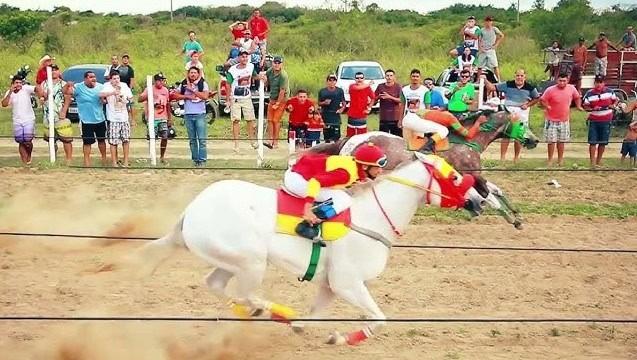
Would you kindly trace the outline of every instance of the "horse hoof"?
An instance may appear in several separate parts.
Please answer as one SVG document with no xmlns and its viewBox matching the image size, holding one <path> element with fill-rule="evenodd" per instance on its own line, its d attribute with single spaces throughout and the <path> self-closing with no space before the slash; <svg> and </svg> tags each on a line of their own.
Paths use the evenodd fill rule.
<svg viewBox="0 0 637 360">
<path fill-rule="evenodd" d="M 513 223 L 513 224 L 516 229 L 518 230 L 522 230 L 523 228 L 523 223 L 521 221 L 517 220 Z"/>
<path fill-rule="evenodd" d="M 328 339 L 325 344 L 334 345 L 342 345 L 346 343 L 346 338 L 336 331 L 333 332 L 333 333 L 329 335 Z"/>
<path fill-rule="evenodd" d="M 258 317 L 262 315 L 264 311 L 262 308 L 256 308 L 250 315 L 250 317 Z"/>
</svg>

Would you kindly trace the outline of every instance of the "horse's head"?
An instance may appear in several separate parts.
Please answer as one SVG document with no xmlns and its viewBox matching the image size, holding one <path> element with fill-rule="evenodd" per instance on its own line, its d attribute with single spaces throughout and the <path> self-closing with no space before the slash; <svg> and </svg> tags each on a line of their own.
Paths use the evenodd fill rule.
<svg viewBox="0 0 637 360">
<path fill-rule="evenodd" d="M 487 121 L 480 128 L 481 132 L 496 133 L 496 138 L 505 138 L 519 142 L 523 144 L 525 148 L 530 149 L 535 148 L 539 142 L 538 138 L 534 135 L 530 129 L 521 122 L 518 114 L 510 112 L 504 106 L 502 110 L 496 112 L 492 111 L 484 111 L 478 114 L 487 116 Z"/>
</svg>

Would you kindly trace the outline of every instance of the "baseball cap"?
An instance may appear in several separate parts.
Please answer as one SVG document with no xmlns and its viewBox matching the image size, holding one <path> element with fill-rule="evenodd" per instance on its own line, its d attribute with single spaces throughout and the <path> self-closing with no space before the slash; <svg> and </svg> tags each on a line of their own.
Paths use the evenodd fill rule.
<svg viewBox="0 0 637 360">
<path fill-rule="evenodd" d="M 274 56 L 272 61 L 275 63 L 282 63 L 283 61 L 283 57 L 279 55 L 276 55 Z"/>
<path fill-rule="evenodd" d="M 330 79 L 337 80 L 337 76 L 334 74 L 329 74 L 326 79 L 327 80 L 332 80 Z"/>
<path fill-rule="evenodd" d="M 59 70 L 59 66 L 56 64 L 52 64 L 51 66 L 52 70 Z"/>
<path fill-rule="evenodd" d="M 239 54 L 240 55 L 249 55 L 249 52 L 245 50 L 241 50 Z"/>
<path fill-rule="evenodd" d="M 129 58 L 129 57 L 128 53 L 124 53 L 122 56 L 122 58 Z"/>
<path fill-rule="evenodd" d="M 594 79 L 594 82 L 599 83 L 604 82 L 605 78 L 603 75 L 596 75 Z"/>
<path fill-rule="evenodd" d="M 487 21 L 494 21 L 494 20 L 493 16 L 489 15 L 487 16 L 486 16 L 484 20 Z"/>
<path fill-rule="evenodd" d="M 606 36 L 605 32 L 601 32 L 600 31 L 599 36 Z"/>
<path fill-rule="evenodd" d="M 160 72 L 156 74 L 153 77 L 154 81 L 161 80 L 163 80 L 167 78 L 162 74 L 164 73 Z"/>
</svg>

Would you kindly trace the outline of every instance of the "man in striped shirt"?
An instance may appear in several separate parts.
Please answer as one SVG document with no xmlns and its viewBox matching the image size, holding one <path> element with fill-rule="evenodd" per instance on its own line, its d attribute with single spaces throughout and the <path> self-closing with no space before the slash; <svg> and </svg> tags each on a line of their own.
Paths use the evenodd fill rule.
<svg viewBox="0 0 637 360">
<path fill-rule="evenodd" d="M 609 141 L 611 122 L 613 118 L 613 108 L 617 105 L 618 100 L 613 91 L 605 86 L 604 77 L 600 75 L 595 76 L 594 88 L 586 93 L 583 99 L 583 108 L 590 112 L 587 119 L 589 129 L 588 131 L 589 154 L 591 167 L 597 167 L 601 166 L 601 161 L 605 148 Z"/>
</svg>

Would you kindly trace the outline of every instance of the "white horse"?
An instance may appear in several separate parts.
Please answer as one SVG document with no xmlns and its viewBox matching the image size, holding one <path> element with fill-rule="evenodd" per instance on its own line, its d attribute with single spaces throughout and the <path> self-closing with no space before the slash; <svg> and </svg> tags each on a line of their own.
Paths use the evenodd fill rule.
<svg viewBox="0 0 637 360">
<path fill-rule="evenodd" d="M 236 313 L 255 316 L 267 310 L 275 318 L 293 319 L 296 314 L 288 307 L 259 298 L 254 294 L 262 283 L 267 264 L 271 263 L 301 277 L 308 267 L 312 245 L 311 241 L 299 237 L 275 233 L 275 216 L 277 209 L 277 197 L 274 189 L 239 180 L 224 180 L 212 184 L 200 193 L 186 208 L 181 219 L 171 232 L 141 248 L 138 259 L 149 274 L 176 249 L 184 246 L 217 268 L 206 277 L 206 285 L 223 300 L 230 300 Z M 377 321 L 367 323 L 361 330 L 342 335 L 333 331 L 327 343 L 356 345 L 371 336 L 374 329 L 383 324 L 385 316 L 372 297 L 365 282 L 380 275 L 385 268 L 392 242 L 409 223 L 421 203 L 428 198 L 431 205 L 441 205 L 440 187 L 426 168 L 421 154 L 416 154 L 416 158 L 400 166 L 390 174 L 365 185 L 360 185 L 354 191 L 351 209 L 352 223 L 358 227 L 339 240 L 329 241 L 319 261 L 314 281 L 319 282 L 319 291 L 309 314 L 309 318 L 318 318 L 336 296 L 363 310 L 367 316 Z M 227 284 L 233 276 L 237 282 L 236 294 L 230 296 L 226 291 Z M 302 330 L 302 323 L 292 321 L 293 330 Z"/>
</svg>

